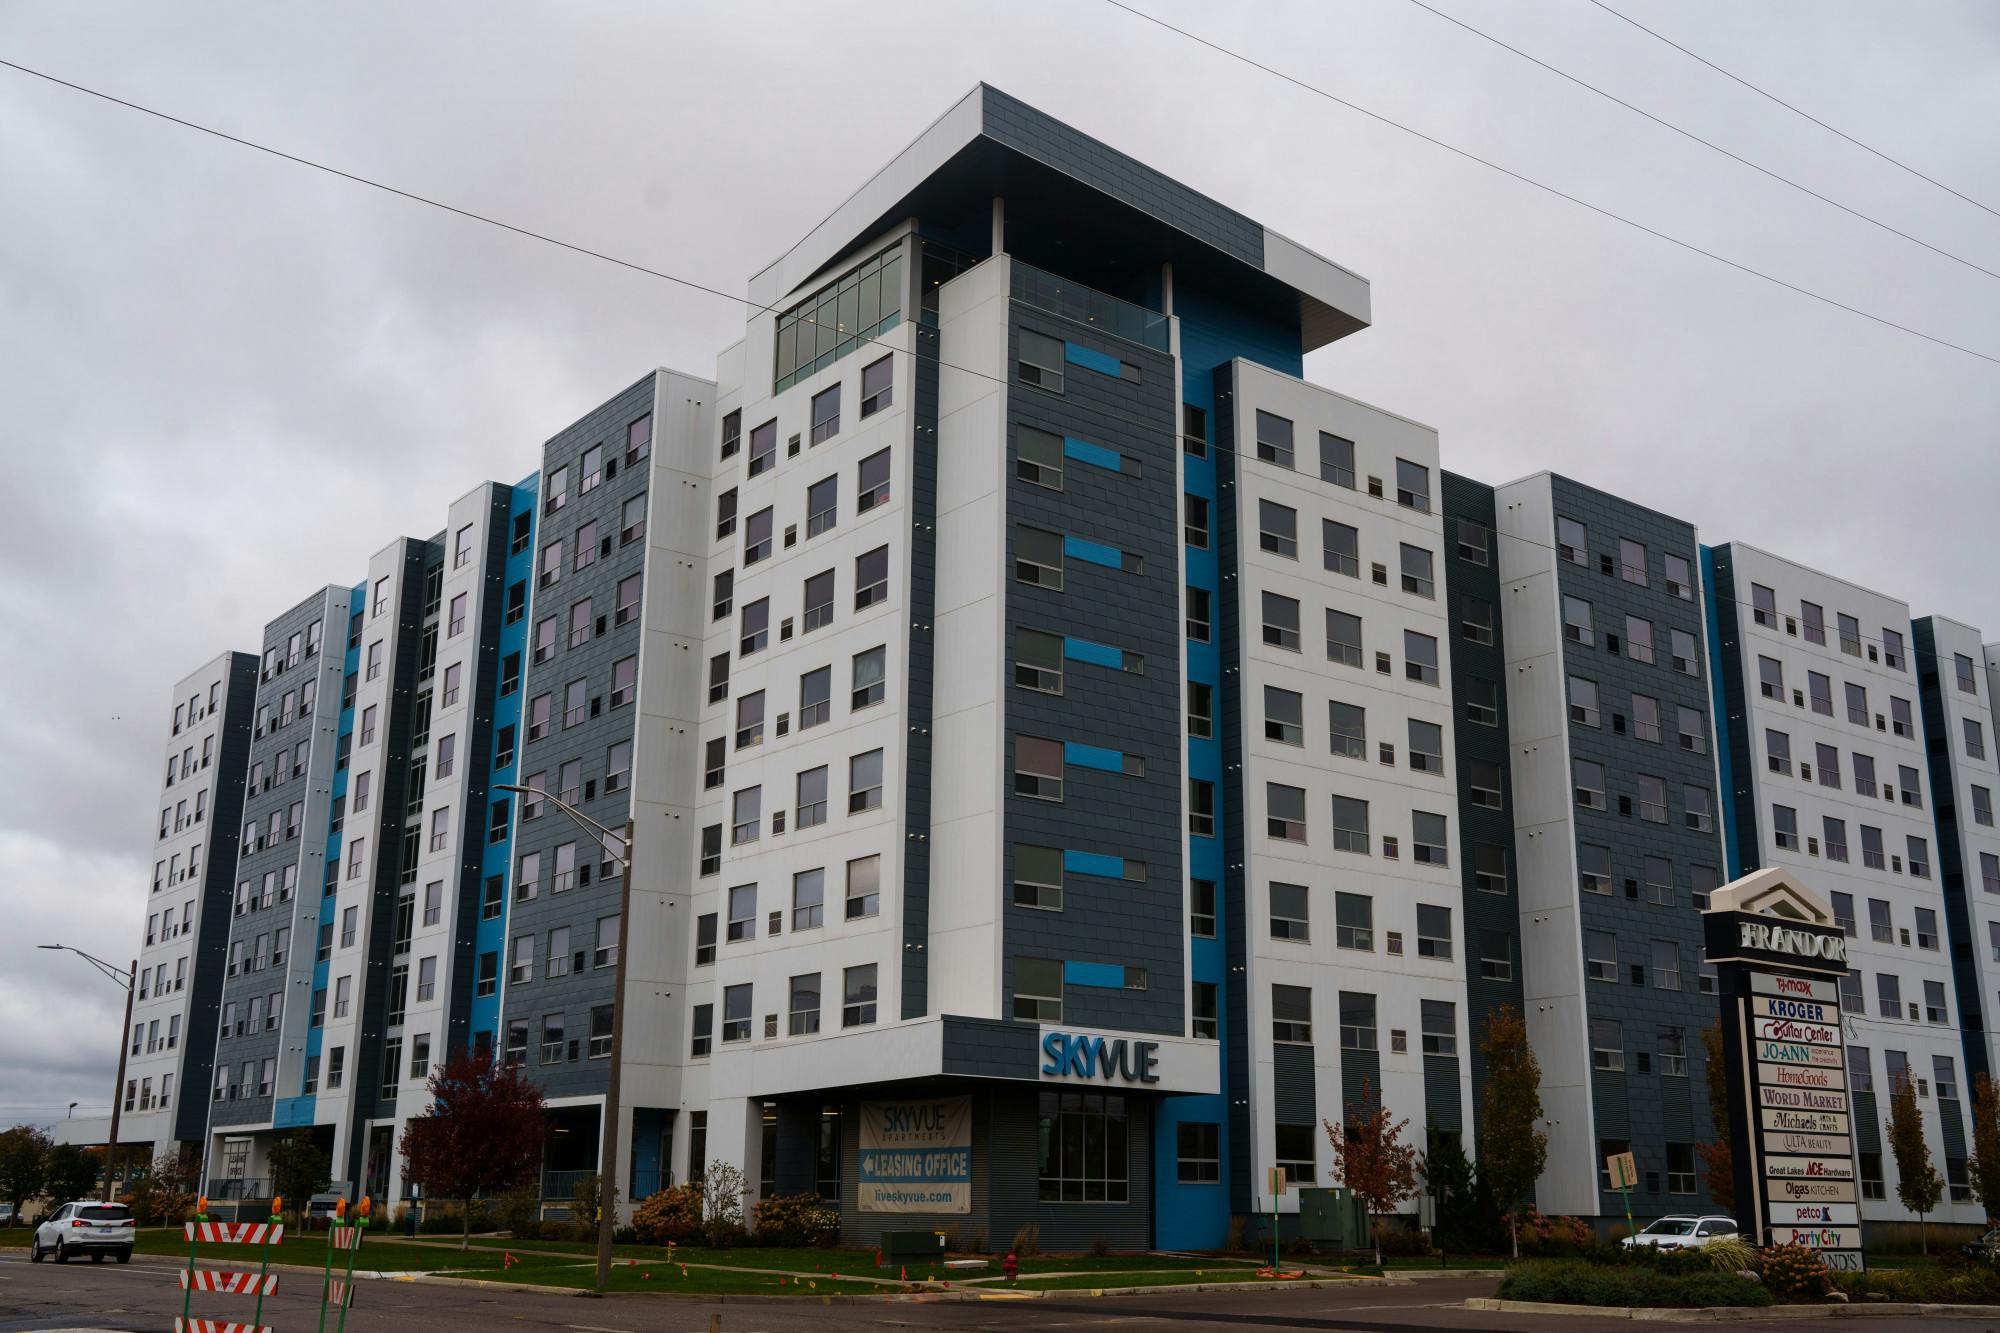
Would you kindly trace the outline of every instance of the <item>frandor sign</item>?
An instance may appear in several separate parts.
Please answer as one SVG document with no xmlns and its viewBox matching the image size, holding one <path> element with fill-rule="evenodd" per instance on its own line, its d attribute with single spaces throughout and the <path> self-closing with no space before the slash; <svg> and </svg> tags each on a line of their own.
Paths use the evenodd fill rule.
<svg viewBox="0 0 2000 1333">
<path fill-rule="evenodd" d="M 1740 944 L 1743 949 L 1778 953 L 1845 964 L 1847 958 L 1845 936 L 1838 933 L 1828 934 L 1748 921 L 1740 923 Z"/>
</svg>

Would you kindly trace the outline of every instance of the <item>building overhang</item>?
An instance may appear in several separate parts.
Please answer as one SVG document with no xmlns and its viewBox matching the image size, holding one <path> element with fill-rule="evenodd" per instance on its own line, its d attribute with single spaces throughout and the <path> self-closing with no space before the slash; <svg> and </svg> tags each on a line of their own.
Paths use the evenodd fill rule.
<svg viewBox="0 0 2000 1333">
<path fill-rule="evenodd" d="M 1016 251 L 1031 262 L 1074 273 L 1141 260 L 1153 274 L 1161 262 L 1173 264 L 1176 285 L 1186 281 L 1246 302 L 1295 312 L 1306 352 L 1363 328 L 1371 321 L 1369 281 L 1218 202 L 988 85 L 978 85 L 787 252 L 752 278 L 749 296 L 760 305 L 776 306 L 823 275 L 853 250 L 906 218 L 935 221 L 965 216 L 984 229 L 989 224 L 991 198 L 1003 198 L 1011 235 L 1026 235 L 1030 221 L 1041 245 L 1035 252 Z M 1061 265 L 1063 250 L 1087 262 Z M 978 237 L 982 250 L 991 232 Z"/>
</svg>

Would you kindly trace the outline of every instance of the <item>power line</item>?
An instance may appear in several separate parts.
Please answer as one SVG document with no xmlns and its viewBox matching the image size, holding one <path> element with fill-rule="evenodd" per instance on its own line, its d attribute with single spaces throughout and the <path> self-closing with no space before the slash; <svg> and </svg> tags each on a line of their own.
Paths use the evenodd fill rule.
<svg viewBox="0 0 2000 1333">
<path fill-rule="evenodd" d="M 1690 131 L 1617 96 L 1421 0 L 1408 0 L 1415 6 L 1638 115 L 1734 161 L 1841 211 L 1932 252 L 1993 278 L 2000 279 L 2000 273 L 1905 232 L 1887 222 L 1845 204 Z"/>
<path fill-rule="evenodd" d="M 229 133 L 82 85 L 2 58 L 0 65 L 115 105 L 473 221 L 737 303 L 757 312 L 777 313 L 775 308 L 696 281 L 599 251 Z M 1383 116 L 1116 0 L 1104 2 L 1271 75 L 1495 171 L 1696 254 L 1840 310 L 1999 366 L 2000 357 L 1979 351 L 1855 307 L 1702 248 L 1553 187 Z"/>
<path fill-rule="evenodd" d="M 562 240 L 236 136 L 2 59 L 0 65 L 108 102 L 414 202 L 435 207 L 458 216 L 728 300 L 762 313 L 779 313 L 778 309 L 695 281 Z M 2000 359 L 1901 326 L 1753 270 L 1631 221 L 1397 123 L 1146 14 L 1116 0 L 1104 2 L 1188 37 L 1196 42 L 1397 128 L 1505 174 L 1703 255 L 1856 314 L 1925 339 L 2000 365 Z M 935 354 L 925 354 L 920 340 L 911 354 L 937 363 L 940 367 L 968 374 L 1007 388 L 1013 381 L 978 369 L 950 362 Z M 1555 545 L 1512 534 L 1501 534 L 1531 545 L 1555 551 Z M 1204 445 L 1218 452 L 1241 453 L 1214 445 Z M 1904 651 L 1915 658 L 1918 650 L 1906 644 Z M 1739 599 L 1732 599 L 1738 605 L 1753 606 Z M 879 334 L 862 341 L 878 342 Z"/>
<path fill-rule="evenodd" d="M 1854 137 L 1654 30 L 1600 0 L 1590 0 L 1597 7 L 1731 80 L 1849 143 L 1990 214 L 2000 218 L 2000 211 L 1942 182 L 1893 156 Z"/>
<path fill-rule="evenodd" d="M 1717 263 L 1853 315 L 2000 366 L 2000 357 L 1949 341 L 1838 300 L 1704 248 L 1497 163 L 1302 80 L 1118 0 L 1102 0 L 1106 4 L 1179 35 L 1213 51 L 1268 74 L 1298 88 L 1503 175 Z"/>
</svg>

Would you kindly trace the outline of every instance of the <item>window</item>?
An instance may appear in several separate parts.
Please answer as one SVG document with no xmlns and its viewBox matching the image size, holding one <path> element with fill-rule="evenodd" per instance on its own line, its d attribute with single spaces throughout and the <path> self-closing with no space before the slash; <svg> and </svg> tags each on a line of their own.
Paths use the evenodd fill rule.
<svg viewBox="0 0 2000 1333">
<path fill-rule="evenodd" d="M 1335 795 L 1332 799 L 1333 845 L 1335 850 L 1367 855 L 1370 851 L 1368 805 L 1366 800 Z M 1300 839 L 1304 838 L 1302 825 Z"/>
<path fill-rule="evenodd" d="M 1815 713 L 1830 717 L 1833 716 L 1833 707 L 1830 677 L 1822 673 L 1808 671 L 1808 692 L 1811 710 Z"/>
<path fill-rule="evenodd" d="M 834 571 L 827 570 L 807 578 L 804 583 L 803 602 L 803 628 L 806 633 L 833 623 Z"/>
<path fill-rule="evenodd" d="M 1319 432 L 1320 475 L 1323 481 L 1350 489 L 1356 488 L 1355 447 L 1351 440 L 1324 432 Z"/>
<path fill-rule="evenodd" d="M 1363 662 L 1362 619 L 1357 615 L 1330 609 L 1326 613 L 1327 654 L 1330 661 L 1343 665 L 1360 668 Z"/>
<path fill-rule="evenodd" d="M 1303 745 L 1303 697 L 1299 693 L 1267 685 L 1264 689 L 1264 732 L 1266 739 L 1289 745 Z"/>
<path fill-rule="evenodd" d="M 747 465 L 749 477 L 755 477 L 775 466 L 776 458 L 777 428 L 776 420 L 772 420 L 752 429 L 750 437 Z M 838 398 L 836 393 L 833 406 L 837 420 Z M 815 419 L 818 413 L 817 398 L 814 403 Z"/>
<path fill-rule="evenodd" d="M 1306 885 L 1272 882 L 1269 887 L 1270 919 L 1270 934 L 1273 939 L 1303 942 L 1309 941 L 1308 893 Z"/>
<path fill-rule="evenodd" d="M 1214 938 L 1216 934 L 1216 885 L 1212 880 L 1194 879 L 1190 883 L 1190 935 L 1202 938 Z"/>
<path fill-rule="evenodd" d="M 1467 596 L 1460 599 L 1460 615 L 1461 633 L 1468 641 L 1486 645 L 1494 643 L 1494 609 L 1492 603 L 1480 598 Z"/>
<path fill-rule="evenodd" d="M 850 758 L 850 780 L 849 813 L 857 813 L 880 809 L 882 804 L 883 750 L 877 749 Z"/>
<path fill-rule="evenodd" d="M 1329 700 L 1329 723 L 1331 752 L 1336 756 L 1359 760 L 1366 760 L 1366 740 L 1365 709 L 1360 706 Z"/>
<path fill-rule="evenodd" d="M 1574 759 L 1572 763 L 1573 773 L 1573 786 L 1577 805 L 1584 808 L 1603 810 L 1606 806 L 1604 770 L 1602 765 L 1593 761 Z"/>
<path fill-rule="evenodd" d="M 1266 591 L 1261 594 L 1263 643 L 1292 651 L 1298 651 L 1300 646 L 1299 623 L 1299 604 L 1297 600 Z"/>
<path fill-rule="evenodd" d="M 1017 526 L 1015 533 L 1016 541 L 1015 572 L 1017 581 L 1057 591 L 1063 590 L 1064 582 L 1063 539 L 1059 534 L 1025 526 Z"/>
<path fill-rule="evenodd" d="M 1303 788 L 1274 783 L 1266 783 L 1267 835 L 1274 839 L 1300 843 L 1307 842 L 1305 818 L 1305 792 Z"/>
<path fill-rule="evenodd" d="M 1377 1049 L 1376 997 L 1372 994 L 1341 991 L 1338 996 L 1340 1043 L 1342 1050 L 1371 1051 Z"/>
<path fill-rule="evenodd" d="M 1504 845 L 1480 843 L 1473 846 L 1475 885 L 1480 891 L 1499 894 L 1507 893 L 1507 853 Z"/>
<path fill-rule="evenodd" d="M 642 537 L 646 531 L 647 501 L 646 493 L 642 492 L 625 500 L 622 505 L 620 519 L 620 545 L 627 544 Z"/>
<path fill-rule="evenodd" d="M 1065 349 L 1063 342 L 1044 334 L 1023 328 L 1019 333 L 1019 354 L 1017 362 L 1017 380 L 1061 394 L 1064 390 Z"/>
<path fill-rule="evenodd" d="M 1063 965 L 1060 961 L 1022 957 L 1015 961 L 1015 986 L 1011 1011 L 1013 1019 L 1031 1022 L 1061 1022 L 1063 1013 Z"/>
<path fill-rule="evenodd" d="M 885 647 L 880 646 L 854 655 L 851 665 L 851 708 L 857 710 L 882 702 L 885 697 L 886 684 Z"/>
<path fill-rule="evenodd" d="M 1882 869 L 1886 867 L 1882 830 L 1864 824 L 1859 826 L 1863 851 L 1863 864 L 1871 868 Z"/>
<path fill-rule="evenodd" d="M 877 968 L 875 963 L 844 968 L 843 977 L 843 1028 L 875 1023 L 877 1016 Z"/>
<path fill-rule="evenodd" d="M 1564 639 L 1587 646 L 1595 643 L 1591 604 L 1583 599 L 1565 595 L 1562 600 Z"/>
<path fill-rule="evenodd" d="M 1424 999 L 1420 1001 L 1421 1051 L 1423 1055 L 1455 1056 L 1458 1051 L 1456 1020 L 1456 1006 L 1452 1002 Z"/>
<path fill-rule="evenodd" d="M 1397 483 L 1397 504 L 1427 513 L 1430 509 L 1429 471 L 1425 466 L 1398 457 L 1396 461 Z"/>
<path fill-rule="evenodd" d="M 1418 957 L 1449 961 L 1453 956 L 1450 908 L 1419 903 L 1416 907 L 1417 923 Z"/>
<path fill-rule="evenodd" d="M 1752 582 L 1752 593 L 1753 617 L 1757 625 L 1775 629 L 1777 622 L 1775 607 L 1775 594 L 1772 588 Z"/>
<path fill-rule="evenodd" d="M 1963 718 L 1962 723 L 1965 753 L 1969 758 L 1983 760 L 1986 756 L 1986 752 L 1983 728 L 1980 722 L 1971 718 Z"/>
<path fill-rule="evenodd" d="M 1438 654 L 1438 642 L 1435 637 L 1406 629 L 1404 633 L 1405 673 L 1407 679 L 1435 687 L 1439 683 Z"/>
<path fill-rule="evenodd" d="M 1506 932 L 1497 930 L 1481 930 L 1479 946 L 1479 974 L 1482 979 L 1492 981 L 1511 981 L 1513 977 L 1511 946 Z"/>
<path fill-rule="evenodd" d="M 1259 499 L 1259 545 L 1261 550 L 1287 558 L 1297 559 L 1297 511 L 1290 507 Z"/>
<path fill-rule="evenodd" d="M 761 787 L 750 787 L 736 791 L 732 798 L 732 820 L 731 837 L 732 845 L 740 845 L 757 841 L 760 834 L 761 810 Z"/>
<path fill-rule="evenodd" d="M 535 938 L 532 934 L 515 936 L 511 955 L 509 978 L 510 984 L 524 983 L 532 980 L 535 948 Z M 551 975 L 555 975 L 552 968 Z"/>
<path fill-rule="evenodd" d="M 1467 765 L 1469 802 L 1474 806 L 1498 811 L 1503 808 L 1503 803 L 1500 766 L 1493 761 L 1470 760 Z"/>
<path fill-rule="evenodd" d="M 1713 816 L 1712 795 L 1709 789 L 1687 783 L 1683 788 L 1683 825 L 1690 829 L 1706 832 L 1713 829 Z"/>
<path fill-rule="evenodd" d="M 1973 783 L 1970 789 L 1972 817 L 1975 823 L 1990 827 L 1994 825 L 1993 807 L 1991 789 Z"/>
<path fill-rule="evenodd" d="M 1310 1045 L 1312 1041 L 1311 992 L 1305 987 L 1274 984 L 1272 990 L 1273 1041 L 1283 1044 Z"/>
<path fill-rule="evenodd" d="M 1912 706 L 1908 699 L 1891 696 L 1891 728 L 1894 735 L 1905 738 L 1914 738 Z"/>
<path fill-rule="evenodd" d="M 846 868 L 846 885 L 845 918 L 851 920 L 873 917 L 879 914 L 880 865 L 879 854 L 848 861 Z"/>
<path fill-rule="evenodd" d="M 1447 837 L 1447 816 L 1415 810 L 1412 814 L 1412 858 L 1416 863 L 1443 867 L 1449 864 Z"/>
<path fill-rule="evenodd" d="M 751 1036 L 752 986 L 748 983 L 724 987 L 723 995 L 723 1015 L 721 1038 L 725 1044 L 733 1042 L 749 1040 Z"/>
<path fill-rule="evenodd" d="M 1904 668 L 1903 637 L 1900 632 L 1885 628 L 1882 632 L 1882 657 L 1885 666 L 1899 671 Z"/>
<path fill-rule="evenodd" d="M 1561 560 L 1580 565 L 1588 565 L 1587 529 L 1584 524 L 1559 515 L 1556 521 L 1558 554 Z"/>
<path fill-rule="evenodd" d="M 773 512 L 769 506 L 752 514 L 745 520 L 744 535 L 745 540 L 743 564 L 747 567 L 770 556 L 772 552 Z"/>
<path fill-rule="evenodd" d="M 1192 836 L 1213 837 L 1215 832 L 1214 823 L 1215 795 L 1213 782 L 1204 779 L 1190 778 L 1188 799 L 1189 831 Z"/>
<path fill-rule="evenodd" d="M 1063 489 L 1065 442 L 1060 435 L 1022 424 L 1017 433 L 1016 460 L 1016 475 L 1025 482 L 1059 491 Z"/>
<path fill-rule="evenodd" d="M 1676 628 L 1670 630 L 1672 669 L 1679 673 L 1692 676 L 1699 673 L 1699 661 L 1694 638 L 1690 632 Z"/>
<path fill-rule="evenodd" d="M 1466 683 L 1466 712 L 1468 720 L 1489 726 L 1498 726 L 1499 688 L 1497 682 L 1473 678 Z"/>
<path fill-rule="evenodd" d="M 1606 1072 L 1623 1072 L 1625 1068 L 1624 1050 L 1622 1044 L 1622 1024 L 1616 1020 L 1604 1019 L 1592 1019 L 1590 1025 L 1593 1069 Z"/>
<path fill-rule="evenodd" d="M 1935 951 L 1939 946 L 1937 913 L 1934 909 L 1919 907 L 1915 909 L 1916 940 L 1918 948 Z"/>
<path fill-rule="evenodd" d="M 1186 607 L 1185 633 L 1191 641 L 1204 643 L 1211 642 L 1211 595 L 1209 590 L 1189 585 L 1185 587 Z"/>
<path fill-rule="evenodd" d="M 1579 887 L 1582 892 L 1608 896 L 1611 892 L 1611 856 L 1609 847 L 1593 844 L 1578 844 Z"/>
<path fill-rule="evenodd" d="M 747 657 L 763 649 L 768 643 L 769 621 L 769 598 L 760 598 L 744 605 L 740 614 L 739 651 L 741 655 Z"/>
<path fill-rule="evenodd" d="M 1633 661 L 1650 664 L 1655 661 L 1653 637 L 1653 626 L 1651 621 L 1629 615 L 1625 618 L 1626 638 L 1626 655 Z"/>
<path fill-rule="evenodd" d="M 1294 469 L 1293 423 L 1289 420 L 1258 409 L 1255 414 L 1255 440 L 1256 456 L 1260 461 L 1270 462 L 1287 469 Z"/>
<path fill-rule="evenodd" d="M 1059 801 L 1063 800 L 1063 747 L 1061 742 L 1026 736 L 1017 736 L 1015 740 L 1015 772 L 1014 789 L 1016 794 L 1040 800 Z"/>
<path fill-rule="evenodd" d="M 1647 586 L 1647 549 L 1644 544 L 1627 538 L 1619 538 L 1619 566 L 1621 580 L 1642 587 Z"/>
<path fill-rule="evenodd" d="M 1040 1093 L 1038 1138 L 1041 1146 L 1038 1186 L 1038 1200 L 1047 1203 L 1125 1203 L 1129 1196 L 1129 1133 L 1125 1098 L 1119 1095 L 1072 1091 Z"/>
<path fill-rule="evenodd" d="M 1915 836 L 1907 836 L 1907 864 L 1910 875 L 1917 878 L 1930 878 L 1927 839 Z"/>
<path fill-rule="evenodd" d="M 1778 849 L 1796 851 L 1800 847 L 1796 812 L 1794 808 L 1775 804 L 1772 808 L 1774 842 Z"/>
<path fill-rule="evenodd" d="M 1947 1024 L 1948 1018 L 1944 982 L 1936 980 L 1925 980 L 1923 984 L 1925 1021 L 1935 1024 Z"/>
<path fill-rule="evenodd" d="M 1596 727 L 1600 725 L 1601 716 L 1598 686 L 1594 680 L 1570 675 L 1567 679 L 1569 720 L 1573 723 L 1585 726 Z"/>
<path fill-rule="evenodd" d="M 860 461 L 858 475 L 856 513 L 864 513 L 888 501 L 890 493 L 890 450 L 884 449 Z"/>
<path fill-rule="evenodd" d="M 893 357 L 886 355 L 864 367 L 861 373 L 860 390 L 862 396 L 859 415 L 863 420 L 892 405 L 893 397 Z"/>
<path fill-rule="evenodd" d="M 833 437 L 840 429 L 841 384 L 837 381 L 812 397 L 811 407 L 810 445 L 816 445 Z M 753 435 L 752 465 L 755 466 L 755 436 Z"/>
<path fill-rule="evenodd" d="M 1063 854 L 1060 849 L 1015 843 L 1013 850 L 1014 866 L 1012 901 L 1018 906 L 1059 912 L 1062 908 L 1064 880 Z"/>
<path fill-rule="evenodd" d="M 799 830 L 820 826 L 827 821 L 827 804 L 828 770 L 824 764 L 798 773 L 796 781 L 796 800 L 795 827 Z"/>
<path fill-rule="evenodd" d="M 857 611 L 887 600 L 888 550 L 886 545 L 864 553 L 855 559 L 855 595 L 854 604 Z"/>
<path fill-rule="evenodd" d="M 1412 718 L 1408 722 L 1408 764 L 1413 771 L 1437 773 L 1444 772 L 1442 730 L 1441 725 Z"/>
<path fill-rule="evenodd" d="M 614 625 L 621 626 L 635 622 L 638 616 L 644 576 L 642 572 L 633 574 L 619 581 L 616 591 L 616 605 L 613 620 Z"/>
<path fill-rule="evenodd" d="M 1655 988 L 1676 991 L 1681 989 L 1681 973 L 1679 947 L 1671 941 L 1651 941 L 1650 958 Z"/>
<path fill-rule="evenodd" d="M 1426 598 L 1434 598 L 1435 590 L 1432 551 L 1404 543 L 1400 547 L 1401 590 Z"/>
<path fill-rule="evenodd" d="M 1177 1181 L 1184 1184 L 1220 1182 L 1220 1124 L 1213 1122 L 1181 1121 L 1176 1126 Z"/>
</svg>

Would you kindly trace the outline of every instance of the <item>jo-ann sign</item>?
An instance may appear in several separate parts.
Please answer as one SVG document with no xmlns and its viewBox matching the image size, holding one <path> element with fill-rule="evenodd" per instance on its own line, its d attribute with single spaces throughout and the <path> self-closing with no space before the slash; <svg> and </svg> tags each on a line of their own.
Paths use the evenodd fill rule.
<svg viewBox="0 0 2000 1333">
<path fill-rule="evenodd" d="M 1815 1248 L 1835 1270 L 1860 1271 L 1862 1264 L 1858 1185 L 1838 979 L 1848 971 L 1845 938 L 1827 906 L 1783 870 L 1757 871 L 1716 891 L 1704 919 L 1707 958 L 1718 970 L 1724 1014 L 1725 1067 L 1736 1161 L 1735 1188 L 1739 1226 L 1765 1244 L 1799 1244 Z"/>
<path fill-rule="evenodd" d="M 971 1153 L 970 1099 L 962 1097 L 888 1102 L 863 1102 L 861 1108 L 857 1201 L 860 1211 L 918 1213 L 966 1213 L 970 1211 Z"/>
</svg>

